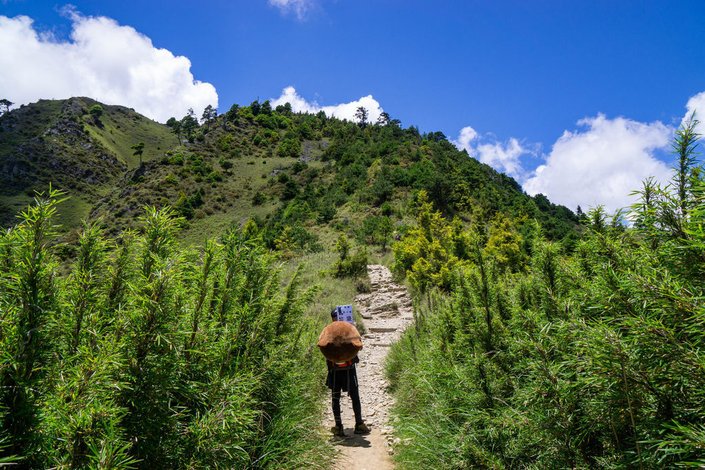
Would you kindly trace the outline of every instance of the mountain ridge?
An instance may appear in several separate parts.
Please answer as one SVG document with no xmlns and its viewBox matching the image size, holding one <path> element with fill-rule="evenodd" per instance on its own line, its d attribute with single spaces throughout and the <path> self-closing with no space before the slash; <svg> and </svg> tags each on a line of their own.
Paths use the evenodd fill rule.
<svg viewBox="0 0 705 470">
<path fill-rule="evenodd" d="M 309 238 L 322 227 L 349 230 L 369 217 L 391 217 L 398 221 L 404 220 L 404 208 L 417 190 L 426 190 L 434 204 L 445 213 L 466 220 L 476 216 L 488 219 L 497 211 L 536 218 L 550 237 L 558 240 L 572 233 L 578 218 L 568 209 L 551 203 L 543 196 L 529 197 L 516 181 L 457 150 L 440 132 L 421 134 L 415 127 L 402 128 L 397 120 L 374 124 L 344 121 L 318 114 L 293 113 L 290 106 L 271 107 L 268 102 L 233 107 L 225 114 L 205 116 L 200 125 L 193 115 L 170 120 L 172 127 L 153 121 L 126 107 L 102 104 L 85 96 L 63 100 L 44 100 L 15 109 L 0 117 L 0 224 L 10 226 L 18 209 L 27 203 L 34 192 L 52 184 L 76 198 L 81 210 L 70 208 L 63 221 L 67 228 L 76 227 L 85 216 L 102 217 L 110 230 L 119 231 L 132 225 L 144 205 L 171 205 L 187 219 L 196 232 L 220 229 L 254 218 L 260 226 L 269 226 L 272 246 L 287 226 L 294 226 L 300 238 Z M 295 249 L 305 250 L 316 244 L 299 240 Z M 144 142 L 142 154 L 138 156 L 133 146 Z"/>
</svg>

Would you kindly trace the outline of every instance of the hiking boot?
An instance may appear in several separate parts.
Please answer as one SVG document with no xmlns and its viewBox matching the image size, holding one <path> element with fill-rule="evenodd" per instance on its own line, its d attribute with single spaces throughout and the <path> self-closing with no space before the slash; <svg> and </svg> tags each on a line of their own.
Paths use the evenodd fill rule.
<svg viewBox="0 0 705 470">
<path fill-rule="evenodd" d="M 344 428 L 342 424 L 337 424 L 331 428 L 331 432 L 332 432 L 334 436 L 341 437 L 345 437 Z"/>
<path fill-rule="evenodd" d="M 357 434 L 369 434 L 371 431 L 370 427 L 363 422 L 355 424 L 354 433 Z"/>
</svg>

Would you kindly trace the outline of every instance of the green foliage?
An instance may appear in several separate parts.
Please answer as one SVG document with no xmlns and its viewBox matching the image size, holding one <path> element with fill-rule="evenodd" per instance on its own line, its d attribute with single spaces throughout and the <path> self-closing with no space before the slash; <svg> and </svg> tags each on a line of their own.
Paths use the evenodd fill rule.
<svg viewBox="0 0 705 470">
<path fill-rule="evenodd" d="M 281 195 L 281 200 L 286 201 L 293 199 L 298 195 L 299 189 L 298 185 L 295 180 L 287 178 L 287 179 L 283 180 L 284 186 Z"/>
<path fill-rule="evenodd" d="M 10 111 L 10 108 L 14 103 L 4 98 L 0 100 L 0 116 Z"/>
<path fill-rule="evenodd" d="M 225 117 L 228 121 L 233 122 L 237 121 L 238 114 L 240 107 L 238 104 L 233 104 L 226 114 Z"/>
<path fill-rule="evenodd" d="M 100 122 L 101 116 L 102 116 L 104 111 L 103 107 L 99 104 L 95 104 L 90 107 L 89 112 L 89 113 L 92 117 L 96 125 L 102 125 L 101 120 Z"/>
<path fill-rule="evenodd" d="M 301 151 L 301 144 L 299 140 L 294 138 L 288 138 L 281 141 L 277 149 L 277 155 L 281 157 L 287 157 L 296 158 L 300 155 Z"/>
<path fill-rule="evenodd" d="M 137 156 L 139 159 L 140 167 L 143 163 L 142 161 L 142 157 L 144 150 L 144 142 L 140 142 L 130 147 L 133 151 L 133 156 Z"/>
<path fill-rule="evenodd" d="M 192 142 L 195 136 L 195 132 L 199 126 L 197 118 L 195 116 L 193 109 L 189 109 L 186 115 L 180 120 L 180 124 L 178 127 L 179 131 L 184 134 L 189 141 Z"/>
<path fill-rule="evenodd" d="M 206 124 L 209 125 L 216 119 L 218 113 L 216 108 L 215 108 L 210 104 L 205 107 L 203 112 L 202 115 L 201 122 Z"/>
<path fill-rule="evenodd" d="M 312 234 L 304 227 L 298 223 L 284 225 L 282 229 L 274 240 L 274 248 L 280 252 L 280 254 L 286 258 L 291 258 L 298 252 L 316 252 L 321 251 L 321 247 L 316 236 Z"/>
<path fill-rule="evenodd" d="M 367 126 L 369 113 L 367 109 L 361 106 L 357 108 L 354 116 L 357 121 L 358 125 L 363 128 Z"/>
<path fill-rule="evenodd" d="M 407 276 L 412 288 L 418 293 L 423 293 L 435 285 L 443 289 L 450 289 L 453 271 L 460 265 L 460 260 L 457 255 L 458 250 L 463 250 L 462 245 L 468 244 L 465 239 L 458 239 L 451 224 L 447 223 L 440 213 L 434 210 L 424 190 L 418 194 L 416 208 L 416 227 L 409 230 L 404 238 L 393 246 L 395 258 L 393 269 L 399 276 Z"/>
<path fill-rule="evenodd" d="M 180 166 L 183 165 L 186 160 L 183 154 L 179 152 L 178 152 L 174 154 L 169 154 L 165 155 L 165 157 L 162 161 L 167 164 L 172 165 Z"/>
<path fill-rule="evenodd" d="M 358 278 L 366 276 L 368 259 L 365 249 L 358 249 L 355 253 L 351 253 L 351 246 L 346 236 L 341 234 L 336 243 L 336 250 L 338 251 L 339 257 L 335 264 L 333 274 L 339 278 L 349 277 Z"/>
<path fill-rule="evenodd" d="M 692 195 L 690 191 L 692 184 L 694 165 L 696 161 L 695 156 L 695 150 L 699 136 L 695 129 L 696 129 L 699 123 L 695 116 L 695 112 L 693 112 L 687 121 L 676 131 L 676 135 L 673 144 L 673 149 L 678 158 L 676 170 L 674 177 L 680 212 L 681 215 L 685 215 L 688 210 L 687 204 Z"/>
<path fill-rule="evenodd" d="M 199 190 L 188 196 L 183 193 L 180 195 L 174 206 L 174 208 L 178 214 L 186 219 L 191 219 L 194 215 L 194 211 L 199 208 L 204 204 L 204 195 L 203 191 L 199 189 Z"/>
<path fill-rule="evenodd" d="M 403 468 L 667 468 L 702 465 L 705 440 L 702 423 L 705 418 L 705 341 L 701 300 L 705 291 L 703 263 L 705 207 L 705 183 L 692 162 L 687 163 L 688 183 L 683 193 L 678 168 L 673 187 L 660 188 L 649 179 L 639 193 L 641 201 L 633 207 L 633 228 L 623 227 L 619 213 L 610 218 L 600 206 L 590 211 L 585 218 L 589 228 L 570 252 L 532 230 L 517 229 L 517 221 L 499 215 L 491 222 L 483 248 L 479 234 L 471 235 L 467 261 L 454 273 L 449 290 L 440 276 L 426 275 L 428 288 L 443 288 L 447 293 L 429 293 L 421 307 L 416 323 L 392 349 L 387 372 L 396 395 L 396 431 L 402 442 L 396 457 Z M 421 259 L 448 259 L 449 243 L 440 256 L 414 247 L 449 239 L 447 222 L 425 209 L 417 224 L 395 248 L 397 266 L 407 267 Z M 695 150 L 694 140 L 676 145 L 692 155 Z M 526 244 L 520 232 L 531 236 L 530 250 L 521 248 Z M 686 138 L 688 123 L 675 141 Z"/>
<path fill-rule="evenodd" d="M 339 255 L 339 260 L 343 261 L 349 258 L 350 252 L 350 244 L 347 238 L 344 234 L 341 234 L 336 242 L 336 250 Z"/>
<path fill-rule="evenodd" d="M 504 214 L 498 214 L 492 222 L 489 229 L 488 240 L 486 246 L 487 254 L 494 259 L 500 269 L 504 270 L 509 269 L 514 271 L 518 271 L 522 270 L 525 264 L 524 255 L 522 251 L 523 238 L 514 225 L 513 221 Z"/>
<path fill-rule="evenodd" d="M 261 192 L 258 191 L 253 197 L 252 202 L 253 206 L 258 206 L 264 204 L 267 200 L 265 195 Z"/>
<path fill-rule="evenodd" d="M 234 230 L 194 251 L 176 248 L 180 221 L 172 210 L 148 208 L 142 218 L 140 234 L 126 232 L 118 239 L 107 238 L 100 223 L 85 223 L 78 237 L 75 259 L 63 270 L 55 260 L 54 228 L 51 222 L 60 193 L 52 192 L 24 212 L 20 225 L 0 235 L 0 382 L 0 463 L 19 462 L 30 468 L 279 468 L 322 467 L 326 450 L 317 436 L 308 431 L 319 423 L 322 370 L 300 365 L 313 363 L 310 347 L 317 332 L 303 314 L 316 289 L 301 290 L 298 272 L 284 289 L 273 257 L 261 245 L 252 229 Z"/>
<path fill-rule="evenodd" d="M 176 136 L 179 143 L 181 142 L 182 124 L 182 122 L 173 117 L 171 117 L 166 121 L 166 126 L 169 127 Z"/>
<path fill-rule="evenodd" d="M 187 164 L 190 172 L 195 175 L 205 176 L 209 174 L 213 171 L 212 165 L 206 161 L 202 155 L 192 154 L 188 156 Z"/>
<path fill-rule="evenodd" d="M 393 230 L 393 224 L 391 220 L 388 216 L 372 216 L 364 219 L 362 227 L 359 233 L 359 238 L 365 243 L 369 245 L 379 245 L 382 250 L 386 249 L 391 237 Z"/>
</svg>

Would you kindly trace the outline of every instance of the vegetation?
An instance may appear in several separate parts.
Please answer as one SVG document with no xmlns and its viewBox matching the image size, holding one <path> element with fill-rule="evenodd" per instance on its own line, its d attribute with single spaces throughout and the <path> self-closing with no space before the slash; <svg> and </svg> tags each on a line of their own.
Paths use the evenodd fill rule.
<svg viewBox="0 0 705 470">
<path fill-rule="evenodd" d="M 8 100 L 3 98 L 4 99 L 0 99 L 0 115 L 1 115 L 9 111 L 11 106 L 15 104 Z"/>
<path fill-rule="evenodd" d="M 235 221 L 240 225 L 250 218 L 267 231 L 263 237 L 271 249 L 286 231 L 295 234 L 291 248 L 298 254 L 320 248 L 316 239 L 323 230 L 342 233 L 361 244 L 373 244 L 383 250 L 408 221 L 406 209 L 417 191 L 425 190 L 430 201 L 447 216 L 457 216 L 466 221 L 473 213 L 490 218 L 499 210 L 537 220 L 551 240 L 572 236 L 577 219 L 568 209 L 553 205 L 544 197 L 528 198 L 516 182 L 458 151 L 440 132 L 421 135 L 415 127 L 403 129 L 398 121 L 386 115 L 376 123 L 367 123 L 366 110 L 360 109 L 357 123 L 319 115 L 296 114 L 286 104 L 273 109 L 269 103 L 255 101 L 249 106 L 234 106 L 222 116 L 212 107 L 205 109 L 201 125 L 191 109 L 181 118 L 170 118 L 166 126 L 154 122 L 124 107 L 103 105 L 85 97 L 61 101 L 41 101 L 0 115 L 0 163 L 5 171 L 0 173 L 0 222 L 6 227 L 13 225 L 17 204 L 9 203 L 22 196 L 24 204 L 35 190 L 45 190 L 49 183 L 68 191 L 72 197 L 91 202 L 91 214 L 102 217 L 107 231 L 113 235 L 127 227 L 133 228 L 143 205 L 178 207 L 182 198 L 201 193 L 202 204 L 190 211 L 183 239 L 192 242 L 203 242 L 196 234 L 221 232 Z M 66 216 L 74 222 L 64 230 L 78 229 L 80 217 Z"/>
<path fill-rule="evenodd" d="M 133 156 L 135 156 L 139 157 L 139 164 L 141 168 L 142 164 L 143 164 L 142 157 L 144 150 L 144 142 L 140 142 L 130 147 L 133 151 Z"/>
<path fill-rule="evenodd" d="M 300 290 L 299 272 L 283 288 L 273 259 L 253 232 L 233 230 L 199 248 L 186 251 L 175 249 L 180 220 L 168 209 L 146 208 L 138 232 L 125 231 L 117 240 L 106 237 L 100 222 L 86 223 L 80 231 L 75 259 L 64 269 L 60 269 L 52 219 L 61 195 L 54 191 L 23 212 L 21 222 L 0 237 L 0 350 L 3 354 L 0 363 L 0 462 L 19 462 L 30 468 L 163 468 L 244 467 L 322 468 L 327 449 L 311 430 L 318 425 L 323 371 L 313 367 L 300 367 L 313 361 L 311 348 L 318 326 L 302 313 L 316 290 Z"/>
<path fill-rule="evenodd" d="M 3 113 L 0 118 L 0 224 L 4 227 L 13 226 L 17 212 L 30 201 L 35 191 L 46 191 L 50 183 L 67 191 L 74 197 L 91 202 L 91 206 L 112 190 L 132 169 L 137 168 L 140 156 L 149 161 L 165 151 L 174 143 L 166 127 L 144 117 L 125 107 L 102 105 L 88 98 L 72 98 L 68 100 L 44 100 Z M 81 217 L 64 211 L 64 218 L 73 222 L 65 228 L 79 228 Z M 133 144 L 144 141 L 143 155 L 134 155 Z M 14 204 L 20 198 L 23 204 Z"/>
<path fill-rule="evenodd" d="M 366 251 L 360 248 L 355 254 L 350 253 L 350 244 L 344 234 L 339 237 L 336 244 L 336 248 L 338 252 L 339 256 L 334 268 L 334 275 L 337 277 L 349 277 L 358 278 L 366 276 L 368 260 Z"/>
<path fill-rule="evenodd" d="M 102 127 L 102 123 L 100 119 L 103 114 L 104 110 L 102 106 L 99 104 L 95 104 L 91 106 L 89 110 L 89 114 L 92 116 L 93 122 L 96 126 L 101 127 Z"/>
<path fill-rule="evenodd" d="M 397 435 L 402 439 L 397 458 L 404 468 L 658 468 L 705 465 L 705 360 L 705 332 L 703 328 L 705 179 L 695 161 L 695 120 L 678 131 L 674 146 L 678 160 L 673 182 L 664 188 L 648 180 L 638 194 L 641 201 L 632 208 L 632 227 L 624 227 L 621 213 L 609 220 L 600 206 L 586 214 L 580 241 L 549 242 L 536 224 L 505 214 L 487 221 L 475 218 L 466 230 L 445 219 L 422 199 L 417 210 L 417 224 L 395 248 L 396 268 L 422 293 L 417 323 L 392 350 L 387 371 L 396 395 L 395 419 Z"/>
<path fill-rule="evenodd" d="M 364 269 L 369 260 L 389 260 L 392 245 L 397 275 L 406 275 L 418 294 L 432 300 L 434 288 L 452 293 L 461 273 L 472 273 L 480 259 L 488 266 L 478 274 L 486 285 L 496 278 L 521 279 L 533 268 L 540 245 L 567 247 L 556 258 L 576 251 L 578 218 L 567 208 L 553 205 L 544 196 L 528 197 L 516 182 L 457 150 L 440 132 L 422 134 L 414 127 L 404 128 L 387 114 L 372 123 L 365 108 L 359 109 L 355 122 L 292 112 L 291 106 L 255 101 L 248 106 L 233 105 L 224 115 L 209 106 L 199 121 L 192 110 L 162 126 L 124 107 L 103 105 L 86 98 L 41 102 L 0 115 L 0 195 L 0 260 L 4 267 L 0 276 L 0 381 L 0 458 L 32 467 L 133 467 L 145 468 L 258 467 L 293 468 L 327 466 L 325 442 L 312 430 L 318 426 L 323 371 L 310 366 L 314 338 L 331 305 L 349 303 L 353 294 L 370 290 Z M 72 197 L 67 201 L 53 193 L 15 217 L 35 191 L 53 182 Z M 486 319 L 493 316 L 496 292 L 488 287 L 484 295 Z M 323 284 L 319 298 L 297 286 Z M 418 323 L 419 332 L 433 323 L 430 316 Z M 511 307 L 511 290 L 507 290 L 502 304 Z M 506 331 L 491 324 L 494 336 Z M 279 262 L 287 274 L 279 277 Z"/>
</svg>

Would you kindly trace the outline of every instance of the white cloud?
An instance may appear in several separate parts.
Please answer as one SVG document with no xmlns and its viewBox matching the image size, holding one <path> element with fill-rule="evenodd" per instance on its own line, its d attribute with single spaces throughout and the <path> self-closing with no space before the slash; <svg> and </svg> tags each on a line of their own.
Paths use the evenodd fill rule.
<svg viewBox="0 0 705 470">
<path fill-rule="evenodd" d="M 467 126 L 462 128 L 459 134 L 457 141 L 452 142 L 461 150 L 465 149 L 468 153 L 472 155 L 475 149 L 472 146 L 472 142 L 478 137 L 478 133 L 471 126 Z"/>
<path fill-rule="evenodd" d="M 584 209 L 601 204 L 610 212 L 627 206 L 634 202 L 629 193 L 640 188 L 642 181 L 651 176 L 662 182 L 669 181 L 670 171 L 667 165 L 654 157 L 654 151 L 667 148 L 673 130 L 660 122 L 643 123 L 620 117 L 611 120 L 601 114 L 596 117 L 583 119 L 577 125 L 586 127 L 583 131 L 565 132 L 554 144 L 545 164 L 538 167 L 531 178 L 524 183 L 524 190 L 531 195 L 542 193 L 552 201 L 574 209 L 580 204 Z"/>
<path fill-rule="evenodd" d="M 354 116 L 356 111 L 359 107 L 364 107 L 368 112 L 368 121 L 373 123 L 377 121 L 383 110 L 379 103 L 370 95 L 366 96 L 354 101 L 335 105 L 321 106 L 316 101 L 310 102 L 298 95 L 294 87 L 290 86 L 284 89 L 280 97 L 270 101 L 273 107 L 290 103 L 294 112 L 315 113 L 322 111 L 328 116 L 351 121 L 356 121 Z"/>
<path fill-rule="evenodd" d="M 276 7 L 280 9 L 281 12 L 285 14 L 289 12 L 293 12 L 300 20 L 304 18 L 313 5 L 313 0 L 269 0 L 269 4 Z"/>
<path fill-rule="evenodd" d="M 701 136 L 705 135 L 705 90 L 695 95 L 689 99 L 686 105 L 687 112 L 682 121 L 683 122 L 688 120 L 694 112 L 696 117 L 700 122 L 696 129 L 696 130 Z"/>
<path fill-rule="evenodd" d="M 190 70 L 191 64 L 188 58 L 175 55 L 168 50 L 154 47 L 150 39 L 129 26 L 122 26 L 108 17 L 85 17 L 69 11 L 74 26 L 69 41 L 60 41 L 34 29 L 32 19 L 25 16 L 10 18 L 0 15 L 0 87 L 3 96 L 19 105 L 42 99 L 61 99 L 73 96 L 87 96 L 108 104 L 119 104 L 134 108 L 139 112 L 162 122 L 173 116 L 181 117 L 190 106 L 198 113 L 209 104 L 217 107 L 218 97 L 213 85 L 195 80 Z"/>
<path fill-rule="evenodd" d="M 460 132 L 457 140 L 452 141 L 458 149 L 467 151 L 469 155 L 501 172 L 505 173 L 521 182 L 526 176 L 526 172 L 523 168 L 519 158 L 523 155 L 536 153 L 535 151 L 524 146 L 515 138 L 511 138 L 504 143 L 493 140 L 487 142 L 488 138 L 481 138 L 477 132 L 470 126 L 465 126 Z"/>
<path fill-rule="evenodd" d="M 520 181 L 524 179 L 524 172 L 519 158 L 522 155 L 530 152 L 523 147 L 516 138 L 510 138 L 507 143 L 496 142 L 478 145 L 477 149 L 480 161 L 489 165 L 507 174 Z"/>
</svg>

